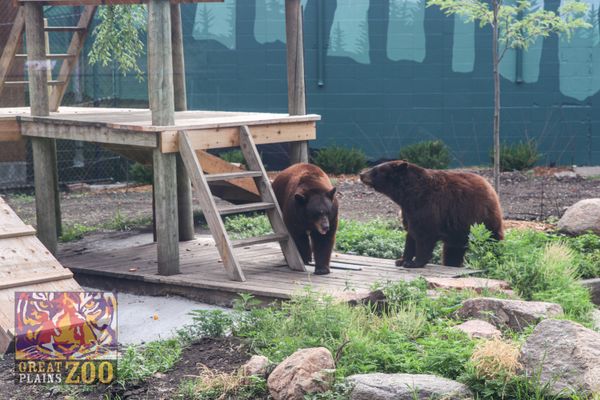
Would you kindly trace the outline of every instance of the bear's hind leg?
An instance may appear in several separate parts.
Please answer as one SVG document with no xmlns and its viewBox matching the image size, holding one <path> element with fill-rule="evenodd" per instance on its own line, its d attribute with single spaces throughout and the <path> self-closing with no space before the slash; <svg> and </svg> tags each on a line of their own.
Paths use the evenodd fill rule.
<svg viewBox="0 0 600 400">
<path fill-rule="evenodd" d="M 404 266 L 406 263 L 411 262 L 415 255 L 415 247 L 416 247 L 414 238 L 408 233 L 406 234 L 405 245 L 403 256 L 399 259 L 397 259 L 395 265 L 398 266 Z"/>
<path fill-rule="evenodd" d="M 444 243 L 443 250 L 442 264 L 448 266 L 457 267 L 461 267 L 463 263 L 464 256 L 467 249 L 467 245 L 461 245 L 457 246 L 448 244 L 449 243 Z"/>
<path fill-rule="evenodd" d="M 297 248 L 305 265 L 310 263 L 312 259 L 311 254 L 311 247 L 309 237 L 305 232 L 300 234 L 293 234 L 292 237 Z"/>
<path fill-rule="evenodd" d="M 330 273 L 330 261 L 335 241 L 335 229 L 331 229 L 325 236 L 317 232 L 311 232 L 311 239 L 315 263 L 315 275 L 325 275 Z"/>
</svg>

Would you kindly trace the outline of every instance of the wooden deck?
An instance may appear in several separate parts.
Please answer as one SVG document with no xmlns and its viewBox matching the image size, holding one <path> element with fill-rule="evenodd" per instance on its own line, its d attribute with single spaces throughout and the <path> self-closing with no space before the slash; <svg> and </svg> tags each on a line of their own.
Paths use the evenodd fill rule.
<svg viewBox="0 0 600 400">
<path fill-rule="evenodd" d="M 305 273 L 290 270 L 285 264 L 282 254 L 277 244 L 256 245 L 239 251 L 239 260 L 247 278 L 247 282 L 235 282 L 228 279 L 211 237 L 199 237 L 193 241 L 180 243 L 180 275 L 163 276 L 157 275 L 156 256 L 156 244 L 150 244 L 108 251 L 72 250 L 59 256 L 61 263 L 75 273 L 78 281 L 83 285 L 154 295 L 176 294 L 212 304 L 229 305 L 238 293 L 249 293 L 266 302 L 287 299 L 307 286 L 343 298 L 364 297 L 375 282 L 411 280 L 420 276 L 431 277 L 455 277 L 470 274 L 472 270 L 432 265 L 417 271 L 394 266 L 394 261 L 374 258 L 334 253 L 332 273 L 326 276 L 312 275 L 313 267 L 308 267 L 309 272 Z"/>
</svg>

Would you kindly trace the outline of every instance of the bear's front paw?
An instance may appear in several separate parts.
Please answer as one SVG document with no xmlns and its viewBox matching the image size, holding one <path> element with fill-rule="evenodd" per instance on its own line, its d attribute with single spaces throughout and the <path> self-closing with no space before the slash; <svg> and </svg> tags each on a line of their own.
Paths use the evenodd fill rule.
<svg viewBox="0 0 600 400">
<path fill-rule="evenodd" d="M 400 258 L 395 261 L 395 265 L 400 267 L 404 265 L 405 261 L 404 258 Z"/>
<path fill-rule="evenodd" d="M 418 263 L 414 261 L 406 261 L 403 266 L 406 268 L 422 268 L 427 264 L 423 263 Z"/>
<path fill-rule="evenodd" d="M 326 275 L 330 273 L 330 269 L 327 267 L 316 267 L 314 273 L 316 275 Z"/>
</svg>

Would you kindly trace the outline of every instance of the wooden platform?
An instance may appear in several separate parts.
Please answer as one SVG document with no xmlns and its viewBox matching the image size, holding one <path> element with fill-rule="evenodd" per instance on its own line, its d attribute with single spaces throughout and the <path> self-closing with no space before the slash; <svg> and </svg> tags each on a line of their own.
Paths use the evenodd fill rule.
<svg viewBox="0 0 600 400">
<path fill-rule="evenodd" d="M 0 354 L 4 353 L 9 347 L 14 335 L 15 291 L 76 291 L 81 289 L 77 282 L 72 278 L 73 274 L 56 260 L 35 236 L 35 231 L 30 225 L 25 225 L 0 196 Z"/>
<path fill-rule="evenodd" d="M 440 266 L 430 266 L 417 270 L 396 267 L 393 260 L 388 260 L 335 253 L 333 258 L 334 268 L 329 276 L 317 276 L 312 274 L 313 268 L 308 266 L 309 273 L 293 271 L 286 267 L 279 247 L 275 244 L 257 245 L 239 252 L 239 259 L 247 279 L 247 282 L 235 282 L 228 279 L 211 237 L 199 237 L 195 240 L 180 244 L 180 262 L 181 274 L 169 276 L 158 276 L 156 265 L 156 244 L 148 244 L 136 247 L 106 251 L 72 251 L 68 254 L 58 255 L 61 262 L 75 273 L 78 281 L 84 285 L 153 295 L 176 294 L 212 304 L 229 305 L 238 293 L 249 293 L 266 302 L 275 300 L 288 299 L 308 285 L 317 290 L 343 297 L 365 296 L 374 283 L 414 279 L 420 276 L 441 277 L 455 277 L 470 274 L 473 270 Z"/>
</svg>

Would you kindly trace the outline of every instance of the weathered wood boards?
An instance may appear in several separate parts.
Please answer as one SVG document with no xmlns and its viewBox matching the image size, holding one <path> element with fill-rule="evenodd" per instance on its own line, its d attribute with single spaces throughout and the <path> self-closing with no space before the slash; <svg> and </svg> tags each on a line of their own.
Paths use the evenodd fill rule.
<svg viewBox="0 0 600 400">
<path fill-rule="evenodd" d="M 148 0 L 12 0 L 16 7 L 20 4 L 33 3 L 37 3 L 45 5 L 60 6 L 72 6 L 91 5 L 95 6 L 108 5 L 124 5 L 143 4 L 148 2 Z M 222 2 L 225 0 L 170 0 L 170 2 L 174 4 L 183 3 L 199 3 L 218 2 Z"/>
<path fill-rule="evenodd" d="M 35 231 L 31 226 L 24 224 L 9 206 L 0 197 L 0 354 L 4 353 L 12 341 L 14 325 L 14 291 L 44 291 L 81 290 L 80 286 L 72 279 L 72 273 L 61 265 L 34 235 Z"/>
</svg>

